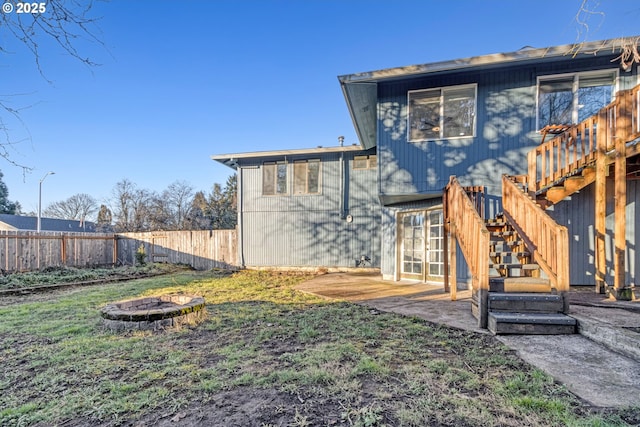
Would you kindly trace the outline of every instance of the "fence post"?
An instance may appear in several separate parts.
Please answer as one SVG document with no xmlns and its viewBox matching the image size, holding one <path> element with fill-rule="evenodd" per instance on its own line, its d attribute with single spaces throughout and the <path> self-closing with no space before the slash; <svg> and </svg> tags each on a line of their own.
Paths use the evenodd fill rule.
<svg viewBox="0 0 640 427">
<path fill-rule="evenodd" d="M 67 263 L 67 256 L 66 258 L 67 250 L 67 242 L 66 235 L 62 233 L 61 238 L 61 259 L 62 265 L 66 265 Z"/>
</svg>

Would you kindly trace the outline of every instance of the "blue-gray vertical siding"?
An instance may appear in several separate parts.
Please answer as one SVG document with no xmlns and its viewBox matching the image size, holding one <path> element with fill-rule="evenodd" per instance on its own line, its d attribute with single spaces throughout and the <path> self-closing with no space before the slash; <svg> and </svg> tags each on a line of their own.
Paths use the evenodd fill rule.
<svg viewBox="0 0 640 427">
<path fill-rule="evenodd" d="M 353 156 L 364 152 L 344 152 L 345 171 L 344 192 L 347 196 L 341 202 L 341 153 L 329 153 L 305 156 L 306 159 L 321 159 L 321 193 L 317 195 L 294 195 L 262 196 L 262 160 L 245 161 L 242 165 L 243 181 L 242 203 L 243 251 L 245 265 L 249 267 L 286 266 L 325 267 L 355 267 L 355 262 L 364 256 L 370 259 L 369 267 L 380 267 L 380 207 L 377 196 L 376 169 L 352 170 Z M 301 157 L 286 158 L 289 163 L 288 176 L 290 185 L 293 171 L 291 163 Z M 346 215 L 351 215 L 352 222 L 346 221 Z M 283 157 L 267 160 L 285 160 Z"/>
<path fill-rule="evenodd" d="M 569 245 L 571 273 L 570 280 L 571 285 L 595 285 L 595 208 L 594 183 L 572 196 L 569 200 L 565 200 L 553 206 L 548 212 L 558 223 L 567 227 L 569 236 Z M 627 186 L 626 227 L 625 280 L 627 285 L 636 284 L 637 276 L 636 267 L 640 261 L 640 254 L 637 247 L 637 231 L 640 219 L 636 214 L 636 207 L 640 200 L 640 186 L 637 181 L 629 180 Z M 613 253 L 615 220 L 614 216 L 613 183 L 610 179 L 607 185 L 607 204 L 605 248 L 607 267 L 606 284 L 613 285 Z"/>
<path fill-rule="evenodd" d="M 451 175 L 456 175 L 463 185 L 482 185 L 487 187 L 488 194 L 501 196 L 501 174 L 525 174 L 527 167 L 526 154 L 540 142 L 540 136 L 536 128 L 536 86 L 538 76 L 602 69 L 616 69 L 608 57 L 589 60 L 569 60 L 559 63 L 544 63 L 533 66 L 517 66 L 474 72 L 454 73 L 378 84 L 378 153 L 380 161 L 379 177 L 382 195 L 407 194 L 431 194 L 441 192 Z M 477 84 L 476 137 L 470 138 L 414 142 L 407 142 L 408 91 L 467 84 Z M 630 78 L 621 75 L 622 80 Z"/>
<path fill-rule="evenodd" d="M 503 174 L 527 174 L 527 153 L 541 141 L 536 128 L 536 100 L 537 80 L 540 76 L 596 70 L 617 69 L 617 63 L 612 63 L 612 56 L 576 60 L 569 57 L 562 61 L 541 61 L 534 65 L 519 65 L 474 72 L 453 72 L 378 84 L 378 119 L 377 132 L 380 192 L 383 197 L 412 194 L 423 194 L 430 197 L 440 194 L 452 175 L 456 175 L 463 185 L 478 185 L 487 187 L 487 216 L 491 217 L 501 211 L 501 178 Z M 464 84 L 477 84 L 477 108 L 475 137 L 471 138 L 417 142 L 407 142 L 408 91 Z M 593 284 L 593 198 L 589 196 L 591 190 L 586 189 L 571 202 L 562 202 L 553 212 L 558 221 L 568 226 L 571 237 L 571 284 Z M 384 275 L 393 277 L 396 266 L 396 237 L 395 211 L 412 209 L 409 205 L 395 206 L 383 209 L 382 220 L 382 260 L 381 269 Z M 627 282 L 635 284 L 635 267 L 638 257 L 635 245 L 635 231 L 637 219 L 635 215 L 636 185 L 633 181 L 629 186 L 628 199 L 632 200 L 627 209 Z M 638 84 L 637 66 L 630 73 L 619 71 L 619 89 L 627 89 Z M 607 259 L 610 271 L 613 219 L 612 214 L 607 216 Z M 458 266 L 459 278 L 467 278 L 468 271 L 462 256 L 458 252 Z"/>
</svg>

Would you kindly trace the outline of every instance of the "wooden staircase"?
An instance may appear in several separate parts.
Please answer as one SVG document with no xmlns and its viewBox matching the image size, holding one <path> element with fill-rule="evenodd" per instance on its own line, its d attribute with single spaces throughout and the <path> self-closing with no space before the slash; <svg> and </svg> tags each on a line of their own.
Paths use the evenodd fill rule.
<svg viewBox="0 0 640 427">
<path fill-rule="evenodd" d="M 489 290 L 487 302 L 488 318 L 487 327 L 493 334 L 575 334 L 576 321 L 565 314 L 566 309 L 563 297 L 552 289 L 551 283 L 538 264 L 531 260 L 531 253 L 527 250 L 524 240 L 507 220 L 504 214 L 485 222 L 490 235 L 489 270 Z"/>
<path fill-rule="evenodd" d="M 565 126 L 557 136 L 533 149 L 528 155 L 527 175 L 502 177 L 502 200 L 503 214 L 486 222 L 477 209 L 477 188 L 464 188 L 453 176 L 444 191 L 443 203 L 446 235 L 450 236 L 453 246 L 450 250 L 448 239 L 444 240 L 445 250 L 452 258 L 445 257 L 445 289 L 456 289 L 449 284 L 449 274 L 455 277 L 455 248 L 458 243 L 470 270 L 472 281 L 472 311 L 478 320 L 479 327 L 487 328 L 495 334 L 562 334 L 575 332 L 576 320 L 568 316 L 569 266 L 569 242 L 567 228 L 558 224 L 544 211 L 549 207 L 564 200 L 589 185 L 595 183 L 596 222 L 595 227 L 596 259 L 596 291 L 604 285 L 605 255 L 604 246 L 605 226 L 606 176 L 613 172 L 615 179 L 615 223 L 614 290 L 617 298 L 629 298 L 630 288 L 624 286 L 624 270 L 626 178 L 640 174 L 640 85 L 632 89 L 618 92 L 616 99 L 593 116 L 576 125 Z M 636 158 L 635 162 L 627 162 L 627 158 Z"/>
</svg>

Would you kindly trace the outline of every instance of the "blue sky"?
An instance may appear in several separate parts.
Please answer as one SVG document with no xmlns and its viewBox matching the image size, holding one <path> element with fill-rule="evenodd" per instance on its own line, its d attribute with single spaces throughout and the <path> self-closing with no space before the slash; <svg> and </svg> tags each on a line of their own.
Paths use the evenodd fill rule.
<svg viewBox="0 0 640 427">
<path fill-rule="evenodd" d="M 640 4 L 635 0 L 588 0 L 588 6 L 603 13 L 589 16 L 589 31 L 579 33 L 575 17 L 583 0 L 455 0 L 439 1 L 325 0 L 287 1 L 281 0 L 229 1 L 114 0 L 94 3 L 93 15 L 100 18 L 97 34 L 104 45 L 78 40 L 79 53 L 102 65 L 89 68 L 43 39 L 41 65 L 49 82 L 38 73 L 33 57 L 0 28 L 0 46 L 9 47 L 10 53 L 0 55 L 0 99 L 14 107 L 29 107 L 20 112 L 24 126 L 14 120 L 8 121 L 13 139 L 31 138 L 14 147 L 11 158 L 35 169 L 26 175 L 0 158 L 0 167 L 12 201 L 19 201 L 26 212 L 37 210 L 39 181 L 49 170 L 57 173 L 43 182 L 43 207 L 78 193 L 89 193 L 100 203 L 107 202 L 116 183 L 125 177 L 140 187 L 160 192 L 177 179 L 186 181 L 197 190 L 209 191 L 214 183 L 224 183 L 232 171 L 210 160 L 212 154 L 337 145 L 339 134 L 350 144 L 358 142 L 337 79 L 338 75 L 502 52 L 511 52 L 526 46 L 542 47 L 640 34 Z"/>
</svg>

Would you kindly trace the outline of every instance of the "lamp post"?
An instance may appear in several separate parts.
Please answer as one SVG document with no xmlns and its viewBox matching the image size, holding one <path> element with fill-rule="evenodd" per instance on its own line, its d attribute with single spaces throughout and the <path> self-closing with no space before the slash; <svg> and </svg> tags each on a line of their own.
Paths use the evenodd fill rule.
<svg viewBox="0 0 640 427">
<path fill-rule="evenodd" d="M 48 171 L 42 178 L 39 182 L 39 201 L 38 206 L 37 227 L 38 234 L 41 230 L 41 211 L 42 201 L 41 203 L 42 195 L 42 184 L 44 180 L 45 180 L 47 176 L 55 174 L 56 173 L 52 171 Z"/>
</svg>

